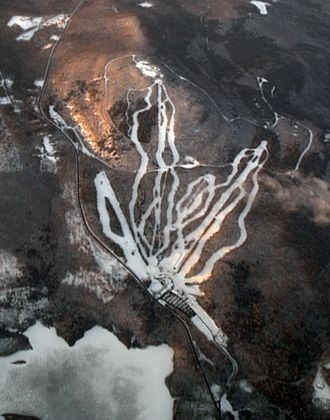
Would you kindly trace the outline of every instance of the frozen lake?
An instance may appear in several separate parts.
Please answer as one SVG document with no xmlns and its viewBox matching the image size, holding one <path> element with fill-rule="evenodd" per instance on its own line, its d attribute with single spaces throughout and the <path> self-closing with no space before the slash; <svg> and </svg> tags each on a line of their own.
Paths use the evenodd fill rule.
<svg viewBox="0 0 330 420">
<path fill-rule="evenodd" d="M 172 418 L 173 401 L 164 380 L 173 370 L 173 350 L 165 344 L 156 347 L 150 346 L 144 349 L 129 349 L 107 330 L 97 326 L 86 332 L 84 336 L 71 347 L 57 334 L 54 328 L 47 328 L 38 322 L 25 332 L 34 350 L 21 351 L 7 357 L 0 358 L 0 414 L 15 413 L 37 416 L 44 420 L 95 419 L 101 420 L 116 419 L 167 420 Z"/>
</svg>

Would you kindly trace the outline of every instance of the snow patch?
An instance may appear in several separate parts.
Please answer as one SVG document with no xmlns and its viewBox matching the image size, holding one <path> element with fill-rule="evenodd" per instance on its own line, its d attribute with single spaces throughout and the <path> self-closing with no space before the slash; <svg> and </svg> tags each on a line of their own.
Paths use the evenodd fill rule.
<svg viewBox="0 0 330 420">
<path fill-rule="evenodd" d="M 0 105 L 6 105 L 11 104 L 12 101 L 11 100 L 9 97 L 0 97 Z"/>
<path fill-rule="evenodd" d="M 57 26 L 59 28 L 64 28 L 67 23 L 69 19 L 69 15 L 65 14 L 61 14 L 49 19 L 42 17 L 17 16 L 13 16 L 7 23 L 7 27 L 19 26 L 24 32 L 15 39 L 18 41 L 30 41 L 34 36 L 36 32 L 45 27 L 53 26 Z"/>
<path fill-rule="evenodd" d="M 313 382 L 313 403 L 317 406 L 327 411 L 330 411 L 330 387 L 325 378 L 323 372 L 324 369 L 330 369 L 330 363 L 329 363 L 322 366 L 320 366 L 316 374 L 315 378 Z"/>
<path fill-rule="evenodd" d="M 214 366 L 214 364 L 200 349 L 195 341 L 193 342 L 196 350 L 198 357 L 201 361 L 210 364 L 208 365 Z"/>
<path fill-rule="evenodd" d="M 38 27 L 36 27 L 30 30 L 25 32 L 16 38 L 16 41 L 30 41 L 38 30 L 41 29 Z"/>
<path fill-rule="evenodd" d="M 145 8 L 149 8 L 153 7 L 153 3 L 146 1 L 143 2 L 138 4 L 140 7 Z"/>
<path fill-rule="evenodd" d="M 192 323 L 206 336 L 209 341 L 214 341 L 213 335 L 212 334 L 210 330 L 201 320 L 198 316 L 194 316 L 192 319 Z"/>
<path fill-rule="evenodd" d="M 45 45 L 42 49 L 42 51 L 44 51 L 52 47 L 54 45 L 51 43 L 49 43 Z"/>
<path fill-rule="evenodd" d="M 34 86 L 39 87 L 37 88 L 42 88 L 44 84 L 44 80 L 42 79 L 38 79 L 34 81 Z"/>
<path fill-rule="evenodd" d="M 65 217 L 68 228 L 68 238 L 70 244 L 78 246 L 79 250 L 87 255 L 90 251 L 89 248 L 90 242 L 86 234 L 85 228 L 82 222 L 80 214 L 77 210 L 73 208 L 65 213 Z"/>
<path fill-rule="evenodd" d="M 118 261 L 96 243 L 95 240 L 90 238 L 82 222 L 81 216 L 78 210 L 78 205 L 74 196 L 74 186 L 71 187 L 67 185 L 64 189 L 63 198 L 72 204 L 72 209 L 68 210 L 65 214 L 66 223 L 68 228 L 68 236 L 70 244 L 78 247 L 80 251 L 89 256 L 92 252 L 96 265 L 92 269 L 86 270 L 81 270 L 75 274 L 68 273 L 62 281 L 66 285 L 84 287 L 92 293 L 99 299 L 105 303 L 109 302 L 113 298 L 114 294 L 123 291 L 126 287 L 126 282 L 127 272 L 119 261 Z"/>
<path fill-rule="evenodd" d="M 221 397 L 221 387 L 217 384 L 212 384 L 211 386 L 211 390 L 214 397 L 216 401 L 220 401 Z"/>
<path fill-rule="evenodd" d="M 37 155 L 40 159 L 40 171 L 43 172 L 47 172 L 56 173 L 57 169 L 57 165 L 58 157 L 55 156 L 55 150 L 53 144 L 50 140 L 50 135 L 46 135 L 44 136 L 43 137 L 43 144 L 41 147 L 37 147 L 37 148 L 40 152 L 41 153 Z"/>
<path fill-rule="evenodd" d="M 134 57 L 133 55 L 133 60 L 137 69 L 146 77 L 154 79 L 158 77 L 163 77 L 161 74 L 160 69 L 156 66 L 149 63 L 148 61 L 144 60 L 138 60 L 135 55 Z"/>
<path fill-rule="evenodd" d="M 13 27 L 15 25 L 19 26 L 19 27 L 25 31 L 40 25 L 43 19 L 42 17 L 38 17 L 18 16 L 12 16 L 12 18 L 7 22 L 7 26 L 9 27 Z"/>
<path fill-rule="evenodd" d="M 6 283 L 2 283 L 2 287 L 0 289 L 0 328 L 5 329 L 11 332 L 15 332 L 23 328 L 34 320 L 47 310 L 49 303 L 47 297 L 47 288 L 40 289 L 29 286 L 19 286 L 19 279 L 7 279 Z M 1 366 L 0 371 L 2 372 Z"/>
<path fill-rule="evenodd" d="M 106 420 L 110 418 L 119 419 L 167 420 L 172 419 L 173 402 L 164 380 L 173 370 L 173 351 L 168 345 L 150 346 L 144 349 L 129 349 L 107 330 L 97 326 L 86 332 L 82 339 L 78 340 L 73 347 L 69 347 L 63 339 L 58 337 L 54 328 L 46 328 L 38 322 L 24 333 L 28 338 L 33 350 L 21 351 L 6 357 L 0 358 L 0 412 L 19 412 L 25 415 L 36 416 L 45 420 L 68 420 L 73 418 Z M 11 364 L 18 360 L 24 360 L 26 364 Z"/>
<path fill-rule="evenodd" d="M 232 405 L 231 404 L 227 398 L 227 394 L 225 393 L 224 393 L 221 398 L 220 404 L 221 412 L 222 413 L 229 413 L 233 416 L 234 420 L 239 420 L 239 412 L 233 409 Z"/>
<path fill-rule="evenodd" d="M 128 275 L 127 271 L 120 262 L 119 262 L 107 252 L 105 251 L 93 240 L 91 243 L 91 247 L 94 258 L 100 270 L 106 273 L 119 279 L 122 279 Z"/>
<path fill-rule="evenodd" d="M 267 7 L 271 6 L 269 5 L 271 4 L 264 2 L 260 1 L 256 1 L 252 0 L 254 1 L 250 1 L 250 4 L 254 5 L 259 11 L 260 15 L 267 15 L 268 13 Z"/>
<path fill-rule="evenodd" d="M 5 86 L 9 89 L 11 89 L 14 83 L 14 80 L 7 77 L 7 78 L 4 79 Z"/>
<path fill-rule="evenodd" d="M 0 252 L 0 279 L 1 283 L 0 287 L 3 288 L 5 284 L 7 284 L 8 277 L 10 279 L 16 279 L 22 276 L 22 267 L 17 258 L 12 254 L 6 251 L 2 250 Z"/>
<path fill-rule="evenodd" d="M 82 222 L 82 218 L 79 209 L 79 205 L 76 198 L 75 193 L 75 184 L 65 184 L 64 187 L 62 196 L 63 200 L 67 202 L 71 208 L 71 209 L 65 212 L 65 219 L 67 228 L 69 243 L 78 247 L 79 251 L 87 255 L 91 254 L 90 253 L 90 241 L 89 237 L 86 233 L 86 230 Z"/>
<path fill-rule="evenodd" d="M 92 254 L 96 264 L 91 269 L 85 270 L 82 269 L 74 273 L 68 272 L 61 283 L 74 287 L 82 287 L 94 295 L 105 304 L 111 301 L 116 293 L 123 291 L 126 287 L 126 282 L 127 272 L 119 262 L 107 252 L 100 247 L 94 240 L 89 237 L 81 220 L 80 212 L 74 207 L 65 213 L 65 217 L 68 228 L 68 236 L 70 244 L 78 247 L 86 256 Z M 75 200 L 72 192 L 67 186 L 64 191 L 64 199 L 71 201 L 75 206 Z"/>
<path fill-rule="evenodd" d="M 50 117 L 54 120 L 55 124 L 59 127 L 60 130 L 65 130 L 63 129 L 69 128 L 64 120 L 61 116 L 60 114 L 55 111 L 55 106 L 51 105 L 49 107 L 49 113 Z"/>
<path fill-rule="evenodd" d="M 247 393 L 252 393 L 254 391 L 254 387 L 245 380 L 241 380 L 239 383 L 239 385 L 240 389 Z"/>
<path fill-rule="evenodd" d="M 58 27 L 59 28 L 63 29 L 66 25 L 69 19 L 69 15 L 67 14 L 60 14 L 46 21 L 43 25 L 44 26 L 50 26 L 54 25 Z"/>
<path fill-rule="evenodd" d="M 57 160 L 56 156 L 55 158 L 54 155 L 55 151 L 53 145 L 50 141 L 50 136 L 47 135 L 43 137 L 43 147 L 45 152 L 48 159 L 54 161 L 52 162 L 56 162 Z"/>
<path fill-rule="evenodd" d="M 84 270 L 80 270 L 75 273 L 68 272 L 66 276 L 61 282 L 64 284 L 75 287 L 81 287 L 88 291 L 105 304 L 109 303 L 117 293 L 125 290 L 126 286 L 126 280 L 125 282 L 126 273 L 122 273 L 121 266 L 119 269 L 119 274 L 116 270 L 117 267 L 109 265 L 113 271 L 111 274 L 106 275 L 102 272 Z"/>
<path fill-rule="evenodd" d="M 13 85 L 14 81 L 12 79 L 4 77 L 1 71 L 0 72 L 0 85 L 5 95 L 6 96 L 0 97 L 0 105 L 5 105 L 12 104 L 13 102 L 12 94 L 11 96 L 9 92 L 9 91 Z M 15 111 L 16 109 L 16 104 L 15 106 Z"/>
</svg>

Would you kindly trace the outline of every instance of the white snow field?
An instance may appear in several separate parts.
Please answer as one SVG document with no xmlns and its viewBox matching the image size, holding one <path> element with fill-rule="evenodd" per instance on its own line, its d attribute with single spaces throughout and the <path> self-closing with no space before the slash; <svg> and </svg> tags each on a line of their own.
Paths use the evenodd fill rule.
<svg viewBox="0 0 330 420">
<path fill-rule="evenodd" d="M 173 400 L 165 383 L 165 379 L 173 370 L 173 351 L 168 345 L 150 346 L 144 349 L 129 349 L 117 339 L 115 335 L 97 325 L 88 331 L 71 347 L 60 337 L 56 333 L 55 328 L 48 328 L 38 322 L 23 333 L 28 338 L 33 349 L 16 353 L 9 356 L 0 358 L 0 414 L 13 413 L 36 416 L 46 420 L 88 420 L 92 419 L 105 420 L 113 419 L 120 420 L 168 420 L 172 418 Z"/>
</svg>

